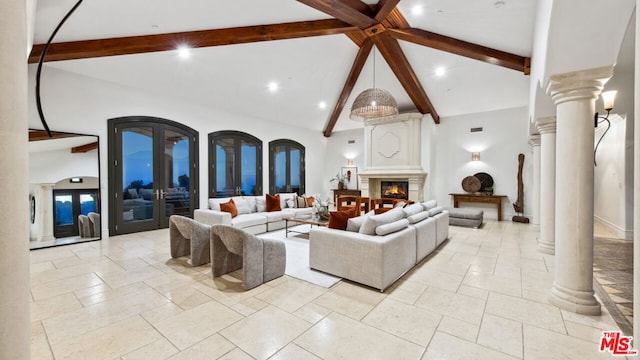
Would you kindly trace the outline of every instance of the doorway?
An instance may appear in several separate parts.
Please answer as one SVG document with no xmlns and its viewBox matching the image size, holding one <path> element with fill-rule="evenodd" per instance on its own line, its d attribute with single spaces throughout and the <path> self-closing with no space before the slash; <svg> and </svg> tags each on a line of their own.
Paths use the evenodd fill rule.
<svg viewBox="0 0 640 360">
<path fill-rule="evenodd" d="M 98 191 L 90 189 L 76 189 L 72 190 L 53 190 L 54 227 L 54 239 L 64 238 L 78 236 L 79 232 L 78 215 L 88 215 L 89 212 L 95 212 L 99 211 L 98 196 Z"/>
<path fill-rule="evenodd" d="M 115 235 L 164 228 L 168 227 L 170 215 L 193 217 L 193 210 L 198 207 L 198 132 L 184 125 L 168 120 L 150 117 L 126 117 L 109 120 L 109 192 L 110 196 L 109 209 L 109 235 Z"/>
</svg>

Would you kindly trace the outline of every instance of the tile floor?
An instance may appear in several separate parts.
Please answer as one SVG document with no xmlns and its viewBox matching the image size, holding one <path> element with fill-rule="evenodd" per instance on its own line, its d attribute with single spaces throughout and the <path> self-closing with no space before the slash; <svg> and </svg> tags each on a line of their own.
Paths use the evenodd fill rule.
<svg viewBox="0 0 640 360">
<path fill-rule="evenodd" d="M 327 289 L 285 276 L 249 291 L 241 291 L 236 273 L 212 280 L 208 266 L 190 268 L 183 259 L 171 260 L 169 254 L 168 229 L 107 238 L 102 241 L 31 251 L 32 322 L 32 359 L 380 359 L 597 359 L 611 357 L 597 351 L 601 330 L 620 330 L 604 307 L 602 316 L 583 316 L 560 310 L 546 300 L 552 281 L 553 257 L 536 252 L 537 226 L 488 220 L 482 229 L 451 227 L 449 240 L 384 293 L 346 281 Z"/>
</svg>

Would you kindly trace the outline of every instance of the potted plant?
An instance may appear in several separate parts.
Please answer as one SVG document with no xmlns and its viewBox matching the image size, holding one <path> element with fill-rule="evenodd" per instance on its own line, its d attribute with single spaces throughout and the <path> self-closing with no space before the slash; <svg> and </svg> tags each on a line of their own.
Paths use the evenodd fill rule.
<svg viewBox="0 0 640 360">
<path fill-rule="evenodd" d="M 344 184 L 346 180 L 347 176 L 339 172 L 329 181 L 332 182 L 337 181 L 338 183 L 338 189 L 340 190 L 344 189 Z"/>
</svg>

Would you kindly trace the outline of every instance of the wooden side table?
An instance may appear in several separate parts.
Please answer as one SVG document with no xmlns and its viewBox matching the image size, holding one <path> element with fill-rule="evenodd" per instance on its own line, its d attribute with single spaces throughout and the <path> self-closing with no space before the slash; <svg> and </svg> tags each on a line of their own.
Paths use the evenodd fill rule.
<svg viewBox="0 0 640 360">
<path fill-rule="evenodd" d="M 463 194 L 449 193 L 453 198 L 454 208 L 458 208 L 459 202 L 465 202 L 484 203 L 493 204 L 497 205 L 498 213 L 498 221 L 502 221 L 502 199 L 508 197 L 505 195 L 492 195 L 470 194 Z"/>
<path fill-rule="evenodd" d="M 343 195 L 348 196 L 361 196 L 361 192 L 360 190 L 352 189 L 333 189 L 333 200 L 334 204 L 337 204 L 337 201 L 338 197 Z"/>
</svg>

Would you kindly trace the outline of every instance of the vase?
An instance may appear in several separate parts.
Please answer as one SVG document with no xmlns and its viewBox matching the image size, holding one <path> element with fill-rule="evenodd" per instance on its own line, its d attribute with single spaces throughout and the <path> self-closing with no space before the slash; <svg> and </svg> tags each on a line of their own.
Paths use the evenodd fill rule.
<svg viewBox="0 0 640 360">
<path fill-rule="evenodd" d="M 343 190 L 344 188 L 345 187 L 343 182 L 338 182 L 338 188 L 339 190 Z"/>
</svg>

